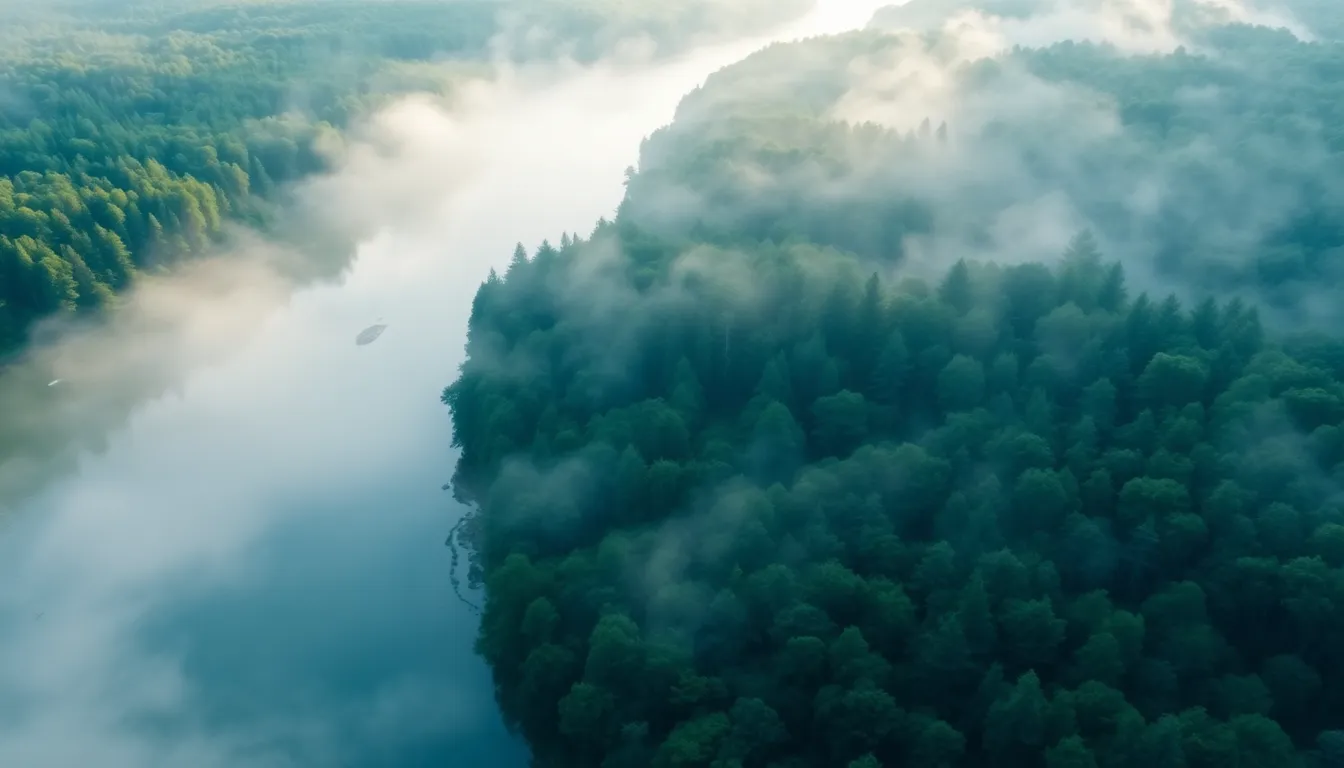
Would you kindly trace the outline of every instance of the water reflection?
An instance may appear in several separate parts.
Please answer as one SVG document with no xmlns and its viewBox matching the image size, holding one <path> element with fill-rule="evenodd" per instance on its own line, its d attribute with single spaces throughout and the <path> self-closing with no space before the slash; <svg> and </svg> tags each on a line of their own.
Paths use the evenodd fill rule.
<svg viewBox="0 0 1344 768">
<path fill-rule="evenodd" d="M 475 620 L 451 594 L 443 539 L 460 512 L 439 488 L 451 475 L 450 424 L 437 395 L 456 373 L 471 296 L 489 267 L 506 264 L 514 244 L 586 230 L 619 202 L 624 168 L 634 161 L 642 136 L 670 118 L 678 98 L 714 69 L 748 52 L 758 41 L 702 52 L 686 60 L 637 73 L 593 69 L 541 87 L 524 75 L 475 93 L 454 116 L 419 101 L 399 106 L 374 126 L 380 149 L 355 155 L 345 172 L 312 188 L 314 198 L 383 228 L 365 243 L 347 281 L 301 292 L 279 310 L 259 317 L 260 332 L 223 362 L 195 369 L 174 393 L 140 407 L 98 455 L 81 456 L 77 469 L 29 499 L 0 540 L 0 766 L 359 766 L 524 765 L 527 757 L 497 720 L 488 674 L 471 652 Z M 846 28 L 865 19 L 876 2 L 839 0 L 784 36 Z M 359 347 L 350 340 L 378 317 L 389 326 L 377 343 Z M 227 318 L 233 298 L 207 309 Z"/>
</svg>

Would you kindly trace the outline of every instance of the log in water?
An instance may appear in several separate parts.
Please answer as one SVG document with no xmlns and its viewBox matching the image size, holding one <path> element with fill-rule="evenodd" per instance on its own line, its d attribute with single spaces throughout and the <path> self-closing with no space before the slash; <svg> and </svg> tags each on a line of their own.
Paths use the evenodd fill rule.
<svg viewBox="0 0 1344 768">
<path fill-rule="evenodd" d="M 365 329 L 358 334 L 355 341 L 356 345 L 361 346 L 371 344 L 379 338 L 387 327 L 387 324 L 375 324 Z"/>
</svg>

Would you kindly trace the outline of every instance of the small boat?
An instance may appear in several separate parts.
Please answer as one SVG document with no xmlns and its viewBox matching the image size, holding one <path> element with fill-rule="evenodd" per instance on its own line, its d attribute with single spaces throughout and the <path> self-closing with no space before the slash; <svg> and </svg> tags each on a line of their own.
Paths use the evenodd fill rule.
<svg viewBox="0 0 1344 768">
<path fill-rule="evenodd" d="M 361 346 L 367 345 L 372 343 L 378 339 L 387 327 L 387 324 L 375 324 L 365 329 L 358 334 L 355 340 L 356 345 Z"/>
</svg>

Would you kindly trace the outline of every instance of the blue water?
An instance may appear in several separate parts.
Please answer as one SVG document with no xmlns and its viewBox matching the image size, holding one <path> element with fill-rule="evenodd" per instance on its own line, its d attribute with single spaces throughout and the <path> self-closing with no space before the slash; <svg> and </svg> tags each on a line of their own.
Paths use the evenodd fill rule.
<svg viewBox="0 0 1344 768">
<path fill-rule="evenodd" d="M 324 505 L 322 512 L 343 521 L 340 525 L 287 524 L 276 529 L 254 548 L 255 582 L 166 607 L 157 619 L 153 642 L 162 649 L 182 651 L 186 676 L 211 682 L 205 716 L 222 727 L 252 718 L 264 701 L 265 716 L 298 719 L 315 713 L 333 723 L 344 720 L 341 752 L 359 765 L 442 766 L 448 756 L 461 765 L 524 765 L 523 752 L 503 734 L 491 704 L 489 676 L 472 652 L 475 623 L 461 610 L 445 576 L 448 560 L 442 540 L 446 523 L 456 511 L 421 467 L 370 486 L 368 494 Z M 278 739 L 296 755 L 305 752 L 302 738 Z"/>
</svg>

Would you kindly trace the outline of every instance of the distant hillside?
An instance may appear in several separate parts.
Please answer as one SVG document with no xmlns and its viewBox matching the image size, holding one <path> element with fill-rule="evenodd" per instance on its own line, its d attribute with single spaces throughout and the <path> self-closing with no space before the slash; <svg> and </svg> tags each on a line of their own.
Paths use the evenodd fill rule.
<svg viewBox="0 0 1344 768">
<path fill-rule="evenodd" d="M 1127 0 L 1117 2 L 1105 0 L 910 0 L 905 3 L 886 7 L 875 15 L 873 23 L 876 28 L 931 30 L 940 28 L 956 14 L 972 10 L 1018 22 L 1034 17 L 1056 16 L 1064 27 L 1083 18 L 1105 14 L 1114 25 L 1133 25 L 1137 30 L 1153 24 L 1170 24 L 1175 30 L 1185 34 L 1197 34 L 1200 29 L 1223 24 L 1247 22 L 1306 29 L 1316 39 L 1340 39 L 1344 29 L 1344 8 L 1332 0 L 1236 0 L 1232 2 L 1217 0 L 1173 0 L 1168 4 L 1152 4 Z"/>
</svg>

